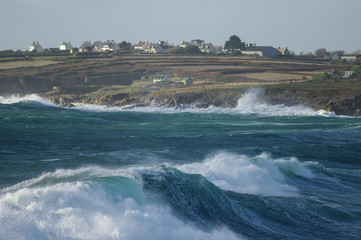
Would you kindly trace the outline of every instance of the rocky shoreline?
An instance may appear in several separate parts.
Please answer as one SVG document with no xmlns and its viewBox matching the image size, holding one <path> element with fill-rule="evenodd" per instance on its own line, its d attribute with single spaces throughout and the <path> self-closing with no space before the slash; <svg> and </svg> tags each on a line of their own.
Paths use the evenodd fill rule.
<svg viewBox="0 0 361 240">
<path fill-rule="evenodd" d="M 130 94 L 120 94 L 104 96 L 95 96 L 90 94 L 82 95 L 64 95 L 44 94 L 43 96 L 47 98 L 57 105 L 71 107 L 73 103 L 85 103 L 99 105 L 114 106 L 125 107 L 123 106 L 133 107 L 156 106 L 180 108 L 189 106 L 194 107 L 204 108 L 212 106 L 227 108 L 232 108 L 236 107 L 239 99 L 246 94 L 249 89 L 214 90 L 174 91 L 169 92 L 165 91 L 145 91 L 135 96 L 130 96 Z M 347 91 L 336 90 L 324 91 L 297 90 L 281 89 L 267 89 L 259 88 L 259 94 L 257 94 L 258 101 L 274 105 L 278 104 L 282 104 L 286 106 L 303 105 L 313 108 L 315 110 L 324 110 L 336 113 L 337 115 L 356 116 L 361 116 L 361 94 L 357 94 Z"/>
<path fill-rule="evenodd" d="M 250 87 L 258 87 L 264 90 L 257 97 L 259 101 L 271 104 L 282 104 L 289 106 L 302 104 L 318 110 L 332 111 L 339 115 L 361 116 L 361 78 L 350 79 L 332 78 L 321 80 L 314 80 L 313 75 L 325 72 L 331 72 L 335 69 L 342 71 L 349 70 L 352 66 L 342 63 L 334 64 L 327 61 L 319 61 L 293 58 L 287 59 L 281 58 L 263 59 L 241 56 L 210 56 L 136 55 L 122 55 L 109 58 L 85 58 L 80 59 L 73 56 L 58 58 L 51 64 L 36 67 L 18 66 L 6 69 L 0 69 L 0 96 L 16 94 L 24 95 L 35 93 L 43 96 L 58 105 L 71 107 L 73 103 L 85 103 L 112 106 L 154 106 L 175 107 L 192 106 L 202 108 L 212 106 L 230 108 L 237 106 L 237 102 Z M 154 77 L 159 74 L 168 74 L 174 83 L 167 86 L 160 86 L 153 83 Z M 190 86 L 182 86 L 178 84 L 183 77 L 191 77 L 194 83 Z"/>
</svg>

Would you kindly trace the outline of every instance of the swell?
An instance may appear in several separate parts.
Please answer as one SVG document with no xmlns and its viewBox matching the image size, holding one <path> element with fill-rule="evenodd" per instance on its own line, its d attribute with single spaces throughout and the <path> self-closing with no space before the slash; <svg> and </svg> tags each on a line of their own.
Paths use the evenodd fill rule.
<svg viewBox="0 0 361 240">
<path fill-rule="evenodd" d="M 342 175 L 352 176 L 355 183 L 360 180 L 361 175 L 359 171 L 340 169 L 328 169 L 317 163 L 309 162 L 303 163 L 294 158 L 275 159 L 266 154 L 252 157 L 230 153 L 218 153 L 198 163 L 177 165 L 163 164 L 152 166 L 133 166 L 109 169 L 94 166 L 72 170 L 60 169 L 54 172 L 49 172 L 7 188 L 0 190 L 0 222 L 3 229 L 0 233 L 1 238 L 9 237 L 32 239 L 97 239 L 101 238 L 114 239 L 126 238 L 131 239 L 182 239 L 186 236 L 193 239 L 234 239 L 246 237 L 255 238 L 314 238 L 314 233 L 318 231 L 318 237 L 326 239 L 330 237 L 341 238 L 355 236 L 361 232 L 356 227 L 361 215 L 355 197 L 359 191 L 357 186 L 349 185 L 350 179 L 345 179 Z M 353 199 L 344 200 L 345 196 Z"/>
</svg>

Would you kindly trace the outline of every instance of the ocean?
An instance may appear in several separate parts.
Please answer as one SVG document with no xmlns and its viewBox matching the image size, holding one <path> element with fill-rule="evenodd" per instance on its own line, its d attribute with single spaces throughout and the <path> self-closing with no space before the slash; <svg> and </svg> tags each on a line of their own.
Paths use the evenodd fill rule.
<svg viewBox="0 0 361 240">
<path fill-rule="evenodd" d="M 36 95 L 29 95 L 22 97 L 0 97 L 0 239 L 8 240 L 27 239 L 199 239 L 360 239 L 361 233 L 361 119 L 337 115 L 323 111 L 316 111 L 304 106 L 269 105 L 258 100 L 261 93 L 258 89 L 251 89 L 241 97 L 236 108 L 223 108 L 211 107 L 202 109 L 185 106 L 178 108 L 164 108 L 157 106 L 138 108 L 125 108 L 78 104 L 70 108 L 59 107 Z"/>
</svg>

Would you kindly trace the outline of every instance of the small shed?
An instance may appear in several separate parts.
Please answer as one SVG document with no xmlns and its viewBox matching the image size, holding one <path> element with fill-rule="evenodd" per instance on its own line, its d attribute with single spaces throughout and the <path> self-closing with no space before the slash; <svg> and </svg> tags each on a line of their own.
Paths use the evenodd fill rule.
<svg viewBox="0 0 361 240">
<path fill-rule="evenodd" d="M 186 86 L 188 86 L 193 85 L 193 81 L 192 78 L 188 77 L 186 77 L 182 79 L 181 82 Z"/>
</svg>

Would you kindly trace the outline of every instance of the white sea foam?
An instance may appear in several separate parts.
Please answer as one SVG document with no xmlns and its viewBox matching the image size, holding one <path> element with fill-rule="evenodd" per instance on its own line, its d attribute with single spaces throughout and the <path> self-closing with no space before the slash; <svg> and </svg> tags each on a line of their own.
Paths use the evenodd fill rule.
<svg viewBox="0 0 361 240">
<path fill-rule="evenodd" d="M 153 105 L 154 106 L 138 107 L 131 108 L 131 106 L 121 107 L 110 107 L 102 105 L 95 105 L 78 103 L 74 103 L 75 109 L 87 111 L 108 112 L 117 112 L 121 111 L 136 112 L 159 113 L 178 113 L 182 112 L 197 113 L 240 114 L 245 115 L 268 116 L 314 116 L 335 117 L 336 115 L 332 112 L 328 112 L 324 110 L 315 111 L 309 107 L 303 105 L 287 106 L 282 104 L 274 105 L 268 104 L 261 101 L 260 100 L 265 91 L 260 88 L 249 88 L 246 92 L 238 101 L 236 108 L 224 108 L 211 106 L 207 108 L 199 108 L 190 106 L 176 107 L 164 107 Z"/>
<path fill-rule="evenodd" d="M 12 95 L 8 97 L 6 97 L 0 96 L 0 104 L 12 104 L 22 102 L 37 102 L 46 105 L 55 106 L 57 106 L 48 100 L 36 94 L 30 94 L 28 95 L 20 96 Z"/>
<path fill-rule="evenodd" d="M 112 176 L 124 170 L 110 170 L 92 167 L 76 170 L 59 170 L 32 181 L 33 184 L 29 188 L 29 182 L 0 194 L 0 239 L 85 239 L 89 240 L 94 239 L 238 239 L 237 235 L 226 229 L 219 229 L 212 232 L 204 232 L 194 226 L 184 223 L 172 214 L 169 208 L 163 205 L 148 201 L 143 192 L 139 181 L 130 178 L 119 182 L 109 182 L 110 186 L 106 185 L 105 180 L 100 181 L 90 180 L 65 181 L 64 177 L 87 175 Z M 58 182 L 44 181 L 44 179 L 62 180 Z M 36 186 L 39 181 L 45 183 Z"/>
<path fill-rule="evenodd" d="M 254 194 L 268 196 L 297 196 L 297 188 L 287 183 L 286 177 L 284 175 L 283 171 L 299 176 L 307 178 L 311 178 L 312 174 L 310 170 L 303 166 L 297 159 L 293 157 L 289 159 L 272 159 L 270 155 L 263 153 L 261 155 L 251 158 L 247 156 L 234 154 L 232 153 L 220 152 L 199 163 L 188 164 L 177 166 L 178 169 L 184 172 L 194 174 L 201 174 L 220 188 L 240 193 Z"/>
</svg>

